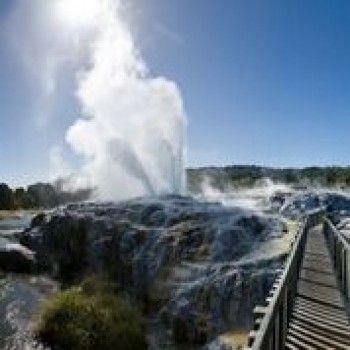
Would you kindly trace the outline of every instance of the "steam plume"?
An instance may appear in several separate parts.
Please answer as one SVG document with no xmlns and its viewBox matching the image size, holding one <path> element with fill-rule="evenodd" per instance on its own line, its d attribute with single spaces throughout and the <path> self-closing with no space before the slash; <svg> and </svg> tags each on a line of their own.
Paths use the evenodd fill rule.
<svg viewBox="0 0 350 350">
<path fill-rule="evenodd" d="M 83 117 L 70 127 L 67 134 L 67 140 L 75 152 L 83 156 L 85 160 L 85 171 L 99 187 L 101 195 L 112 198 L 168 192 L 177 193 L 184 191 L 183 153 L 184 149 L 184 128 L 185 118 L 180 94 L 176 85 L 162 77 L 153 78 L 135 45 L 130 32 L 121 18 L 119 1 L 102 0 L 99 19 L 95 25 L 94 35 L 95 39 L 90 51 L 91 68 L 84 72 L 78 82 L 77 95 L 82 105 Z M 130 177 L 132 177 L 133 186 L 129 186 Z"/>
<path fill-rule="evenodd" d="M 98 188 L 98 194 L 100 198 L 113 200 L 142 195 L 165 193 L 180 193 L 184 191 L 185 183 L 184 167 L 185 133 L 186 119 L 179 90 L 176 84 L 163 77 L 153 77 L 134 42 L 131 32 L 122 18 L 122 0 L 17 0 L 17 5 L 8 22 L 8 27 L 19 55 L 33 79 L 44 82 L 34 87 L 43 89 L 41 103 L 48 95 L 52 100 L 59 84 L 54 84 L 59 76 L 73 74 L 76 81 L 76 91 L 72 91 L 79 102 L 81 113 L 67 130 L 65 139 L 73 152 L 81 157 L 82 165 L 78 172 L 80 178 L 85 177 L 89 183 Z M 74 165 L 68 163 L 67 168 L 73 169 Z"/>
</svg>

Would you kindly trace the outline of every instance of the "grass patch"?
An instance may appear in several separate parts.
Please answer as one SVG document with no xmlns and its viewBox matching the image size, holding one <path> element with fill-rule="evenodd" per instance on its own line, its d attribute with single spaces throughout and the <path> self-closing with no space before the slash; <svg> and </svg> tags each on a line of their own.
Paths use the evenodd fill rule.
<svg viewBox="0 0 350 350">
<path fill-rule="evenodd" d="M 147 349 L 146 334 L 146 329 L 139 312 L 120 296 L 115 296 L 109 286 L 103 283 L 99 284 L 91 280 L 83 283 L 81 287 L 75 287 L 57 293 L 44 304 L 42 311 L 38 317 L 34 331 L 35 338 L 52 349 L 63 350 L 140 350 Z"/>
<path fill-rule="evenodd" d="M 222 335 L 221 338 L 223 343 L 230 346 L 234 346 L 235 348 L 242 349 L 246 346 L 247 346 L 248 342 L 249 331 L 243 330 L 237 330 L 229 332 L 228 332 Z"/>
<path fill-rule="evenodd" d="M 0 210 L 0 223 L 1 221 L 12 220 L 21 220 L 26 217 L 29 216 L 34 216 L 40 212 L 37 210 L 32 209 L 32 210 L 21 209 L 15 210 Z"/>
</svg>

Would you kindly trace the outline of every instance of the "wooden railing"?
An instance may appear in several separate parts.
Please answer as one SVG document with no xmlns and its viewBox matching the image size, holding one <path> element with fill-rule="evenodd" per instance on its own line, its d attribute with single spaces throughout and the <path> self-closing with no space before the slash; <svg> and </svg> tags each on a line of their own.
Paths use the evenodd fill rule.
<svg viewBox="0 0 350 350">
<path fill-rule="evenodd" d="M 320 222 L 324 212 L 323 210 L 317 210 L 307 215 L 294 241 L 291 252 L 288 257 L 284 268 L 281 273 L 277 278 L 266 300 L 267 306 L 257 306 L 254 310 L 254 330 L 250 332 L 249 337 L 247 350 L 283 350 L 287 333 L 287 328 L 293 307 L 295 297 L 297 290 L 297 284 L 302 260 L 306 241 L 307 231 L 313 226 Z"/>
<path fill-rule="evenodd" d="M 350 300 L 350 245 L 349 243 L 342 234 L 333 224 L 329 218 L 325 218 L 324 223 L 324 232 L 326 237 L 328 241 L 330 252 L 331 253 L 336 273 L 339 280 L 339 285 L 343 294 L 348 301 Z"/>
</svg>

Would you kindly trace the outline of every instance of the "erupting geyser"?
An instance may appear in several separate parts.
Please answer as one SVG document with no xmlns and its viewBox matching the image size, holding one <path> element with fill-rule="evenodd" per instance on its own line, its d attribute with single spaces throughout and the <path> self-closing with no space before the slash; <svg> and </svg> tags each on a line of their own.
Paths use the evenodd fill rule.
<svg viewBox="0 0 350 350">
<path fill-rule="evenodd" d="M 67 85 L 72 86 L 71 80 L 76 81 L 72 93 L 77 98 L 81 111 L 79 116 L 67 130 L 65 137 L 73 152 L 82 158 L 81 168 L 75 171 L 76 166 L 61 167 L 79 174 L 76 180 L 87 180 L 88 184 L 97 188 L 99 199 L 115 200 L 142 195 L 154 195 L 166 193 L 182 193 L 185 187 L 184 168 L 185 132 L 186 119 L 179 90 L 175 83 L 164 78 L 152 76 L 134 41 L 131 32 L 122 18 L 125 14 L 122 0 L 18 0 L 13 12 L 8 21 L 9 32 L 14 41 L 14 45 L 29 73 L 34 74 L 35 88 L 43 90 L 38 109 L 44 116 L 39 125 L 51 122 L 46 114 L 53 98 L 60 94 L 70 96 L 66 89 L 62 92 L 58 87 Z M 61 84 L 62 80 L 71 82 L 65 85 Z M 146 37 L 148 33 L 142 33 L 141 38 Z M 61 173 L 55 176 L 65 176 Z"/>
<path fill-rule="evenodd" d="M 181 97 L 176 84 L 161 77 L 153 78 L 135 45 L 131 34 L 121 18 L 120 1 L 106 0 L 90 0 L 99 6 L 90 6 L 96 10 L 96 16 L 91 17 L 89 23 L 91 25 L 89 37 L 93 39 L 88 51 L 90 67 L 79 75 L 77 95 L 82 106 L 83 118 L 78 119 L 67 132 L 67 140 L 75 152 L 83 156 L 85 160 L 84 171 L 92 182 L 98 186 L 100 196 L 105 199 L 125 198 L 132 196 L 166 193 L 183 193 L 185 185 L 184 165 L 185 117 Z"/>
</svg>

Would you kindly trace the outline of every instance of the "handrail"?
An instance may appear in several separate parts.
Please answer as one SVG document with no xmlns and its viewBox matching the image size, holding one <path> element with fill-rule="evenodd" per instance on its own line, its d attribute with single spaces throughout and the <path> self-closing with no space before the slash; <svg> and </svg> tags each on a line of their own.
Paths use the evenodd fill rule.
<svg viewBox="0 0 350 350">
<path fill-rule="evenodd" d="M 271 298 L 267 298 L 269 304 L 265 307 L 256 307 L 254 313 L 256 317 L 255 324 L 255 330 L 250 332 L 247 350 L 257 350 L 284 349 L 284 345 L 287 334 L 287 326 L 290 318 L 297 289 L 297 283 L 306 241 L 307 231 L 319 221 L 324 212 L 323 210 L 316 210 L 308 214 L 304 220 L 304 222 L 297 235 L 290 254 L 286 262 L 281 276 L 277 278 L 277 282 L 273 286 Z"/>
<path fill-rule="evenodd" d="M 333 259 L 333 264 L 339 280 L 340 287 L 343 293 L 347 300 L 350 300 L 350 244 L 341 233 L 334 225 L 329 218 L 325 218 L 324 223 L 324 232 L 329 244 L 330 251 Z"/>
<path fill-rule="evenodd" d="M 327 217 L 324 220 L 327 225 L 334 231 L 334 233 L 337 237 L 342 243 L 346 249 L 350 250 L 350 244 L 343 235 L 335 226 L 331 220 Z"/>
</svg>

